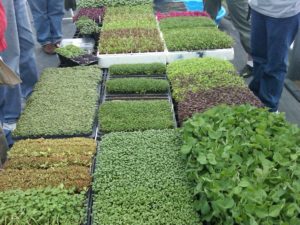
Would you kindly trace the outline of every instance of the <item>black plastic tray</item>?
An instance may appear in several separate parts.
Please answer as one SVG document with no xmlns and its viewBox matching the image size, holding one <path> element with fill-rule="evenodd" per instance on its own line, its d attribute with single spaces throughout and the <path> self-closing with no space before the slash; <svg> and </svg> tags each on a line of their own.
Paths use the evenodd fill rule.
<svg viewBox="0 0 300 225">
<path fill-rule="evenodd" d="M 73 138 L 78 137 L 89 138 L 93 138 L 97 139 L 98 131 L 98 113 L 100 105 L 103 101 L 104 94 L 103 93 L 104 90 L 103 85 L 104 81 L 102 77 L 102 81 L 99 84 L 97 88 L 98 96 L 96 110 L 95 108 L 94 121 L 92 127 L 92 129 L 90 133 L 84 134 L 64 135 L 53 135 L 33 136 L 14 136 L 13 134 L 13 140 L 18 141 L 18 140 L 31 139 L 37 139 L 41 138 L 50 139 L 54 139 Z"/>
<path fill-rule="evenodd" d="M 161 100 L 168 99 L 168 93 L 164 93 L 166 94 L 107 94 L 105 95 L 105 99 L 106 101 L 117 100 Z"/>
<path fill-rule="evenodd" d="M 87 66 L 94 65 L 98 64 L 98 59 L 96 58 L 88 63 L 84 64 L 82 64 L 79 62 L 71 58 L 68 58 L 57 53 L 58 56 L 60 61 L 60 67 L 66 67 L 83 66 Z"/>
<path fill-rule="evenodd" d="M 110 80 L 111 79 L 120 78 L 147 78 L 162 79 L 166 79 L 166 75 L 154 75 L 156 74 L 150 75 L 145 75 L 133 74 L 131 75 L 109 75 Z"/>
<path fill-rule="evenodd" d="M 170 92 L 165 100 L 168 100 L 171 105 L 172 117 L 173 115 L 174 128 L 178 128 L 178 122 L 176 118 L 174 106 L 172 98 Z M 110 134 L 102 131 L 101 130 L 101 119 L 99 124 L 98 122 L 98 130 L 97 137 L 100 138 L 107 134 Z M 108 101 L 110 101 L 106 99 L 105 97 L 103 102 Z M 129 99 L 132 100 L 134 99 Z"/>
<path fill-rule="evenodd" d="M 93 175 L 95 171 L 97 160 L 97 156 L 99 153 L 99 142 L 97 142 L 96 151 L 95 155 L 94 156 L 91 168 L 91 172 L 90 170 L 92 177 L 92 184 L 87 193 L 87 214 L 86 225 L 92 225 L 93 223 L 93 196 L 94 194 L 93 189 L 93 185 L 94 179 Z"/>
<path fill-rule="evenodd" d="M 106 101 L 117 100 L 159 100 L 168 99 L 169 93 L 170 95 L 170 90 L 167 91 L 169 92 L 163 93 L 147 93 L 143 94 L 129 93 L 107 93 L 107 90 L 105 85 L 104 89 L 104 97 Z M 107 69 L 106 72 L 106 77 L 105 84 L 107 80 L 119 78 L 141 78 L 160 79 L 166 79 L 166 75 L 115 75 L 111 76 L 108 71 Z"/>
</svg>

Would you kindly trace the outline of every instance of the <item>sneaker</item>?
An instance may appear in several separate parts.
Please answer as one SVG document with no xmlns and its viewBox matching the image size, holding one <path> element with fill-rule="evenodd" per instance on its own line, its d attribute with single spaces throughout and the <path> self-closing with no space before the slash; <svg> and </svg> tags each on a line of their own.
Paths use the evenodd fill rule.
<svg viewBox="0 0 300 225">
<path fill-rule="evenodd" d="M 55 54 L 55 50 L 56 48 L 54 44 L 50 43 L 50 44 L 43 45 L 42 48 L 45 53 L 48 54 L 52 55 Z"/>
<path fill-rule="evenodd" d="M 251 67 L 251 66 L 247 64 L 248 65 L 244 65 L 246 66 L 241 70 L 239 74 L 241 74 L 239 75 L 245 78 L 252 76 L 253 67 Z"/>
</svg>

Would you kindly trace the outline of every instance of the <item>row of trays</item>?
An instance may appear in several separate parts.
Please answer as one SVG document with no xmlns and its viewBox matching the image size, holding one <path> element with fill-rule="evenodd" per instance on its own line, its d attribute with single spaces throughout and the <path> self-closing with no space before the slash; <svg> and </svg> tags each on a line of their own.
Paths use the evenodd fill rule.
<svg viewBox="0 0 300 225">
<path fill-rule="evenodd" d="M 99 121 L 97 117 L 99 109 L 103 103 L 111 101 L 126 100 L 126 101 L 137 100 L 164 100 L 168 101 L 171 106 L 172 114 L 173 115 L 174 127 L 177 127 L 177 123 L 176 121 L 172 98 L 171 99 L 170 88 L 167 93 L 157 94 L 111 94 L 107 93 L 106 82 L 111 79 L 121 78 L 147 78 L 162 79 L 166 80 L 167 79 L 165 75 L 150 75 L 144 76 L 140 75 L 118 76 L 119 75 L 114 76 L 110 76 L 108 70 L 104 69 L 102 75 L 102 80 L 98 87 L 98 99 L 95 114 L 93 127 L 90 134 L 81 134 L 70 136 L 45 136 L 42 138 L 60 139 L 64 138 L 77 137 L 83 137 L 92 138 L 99 141 L 101 140 L 102 136 L 107 133 L 101 131 L 101 124 L 97 123 Z M 86 191 L 86 202 L 87 206 L 86 211 L 86 225 L 89 225 L 93 223 L 93 190 L 92 186 Z M 96 157 L 98 153 L 99 149 L 97 146 L 97 150 L 92 160 L 93 161 L 91 167 L 90 172 L 92 176 L 96 166 Z M 39 137 L 14 137 L 19 140 L 31 138 L 41 138 Z"/>
</svg>

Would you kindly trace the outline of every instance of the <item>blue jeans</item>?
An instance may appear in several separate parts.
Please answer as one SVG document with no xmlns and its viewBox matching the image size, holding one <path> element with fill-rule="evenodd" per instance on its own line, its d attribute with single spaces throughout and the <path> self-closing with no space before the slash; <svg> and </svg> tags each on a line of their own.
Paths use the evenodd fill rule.
<svg viewBox="0 0 300 225">
<path fill-rule="evenodd" d="M 21 112 L 21 97 L 26 98 L 31 93 L 34 86 L 38 79 L 38 75 L 34 50 L 34 41 L 31 29 L 29 17 L 26 6 L 26 0 L 2 0 L 6 13 L 8 24 L 6 34 L 6 38 L 8 47 L 4 52 L 0 54 L 4 60 L 12 70 L 19 74 L 22 80 L 22 84 L 14 86 L 15 87 L 0 86 L 0 121 L 7 123 L 15 123 L 19 117 Z"/>
<path fill-rule="evenodd" d="M 62 37 L 62 21 L 64 14 L 64 0 L 28 0 L 31 10 L 37 35 L 37 39 L 40 44 L 43 45 L 51 43 L 56 43 L 61 41 Z"/>
<path fill-rule="evenodd" d="M 288 54 L 289 48 L 295 37 L 300 25 L 300 14 L 286 18 L 274 18 L 263 15 L 252 9 L 251 21 L 252 25 L 251 34 L 251 41 L 252 55 L 254 64 L 253 73 L 253 79 L 249 86 L 249 87 L 258 98 L 273 112 L 277 111 L 284 84 L 284 80 L 287 70 Z"/>
</svg>

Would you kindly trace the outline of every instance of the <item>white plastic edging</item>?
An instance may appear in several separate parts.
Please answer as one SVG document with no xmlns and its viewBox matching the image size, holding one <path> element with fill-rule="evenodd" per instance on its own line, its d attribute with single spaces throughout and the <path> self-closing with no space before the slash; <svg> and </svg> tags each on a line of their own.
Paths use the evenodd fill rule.
<svg viewBox="0 0 300 225">
<path fill-rule="evenodd" d="M 108 68 L 112 65 L 117 64 L 126 64 L 147 63 L 161 63 L 166 64 L 166 53 L 164 52 L 150 52 L 146 53 L 138 53 L 118 54 L 98 54 L 100 68 Z"/>
<path fill-rule="evenodd" d="M 167 63 L 170 63 L 176 61 L 176 60 L 193 58 L 210 57 L 222 59 L 227 60 L 233 60 L 234 58 L 234 49 L 232 48 L 228 48 L 230 49 L 220 49 L 210 50 L 190 51 L 182 51 L 168 52 L 167 55 Z"/>
<path fill-rule="evenodd" d="M 205 50 L 199 51 L 181 51 L 171 52 L 167 51 L 163 52 L 136 53 L 120 54 L 98 54 L 100 68 L 108 68 L 112 65 L 117 64 L 124 64 L 147 63 L 162 63 L 164 64 L 173 62 L 177 60 L 184 59 L 195 58 L 210 57 L 217 58 L 225 60 L 234 60 L 234 51 L 233 47 L 228 49 Z"/>
</svg>

